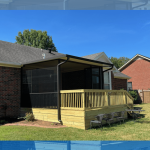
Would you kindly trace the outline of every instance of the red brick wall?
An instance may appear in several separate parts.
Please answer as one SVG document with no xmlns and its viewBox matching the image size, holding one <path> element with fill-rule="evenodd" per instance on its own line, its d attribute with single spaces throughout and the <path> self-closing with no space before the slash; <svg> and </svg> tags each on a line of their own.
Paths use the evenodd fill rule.
<svg viewBox="0 0 150 150">
<path fill-rule="evenodd" d="M 114 78 L 114 76 L 112 72 L 111 71 L 111 76 L 112 86 L 112 90 L 118 90 L 122 89 L 127 90 L 127 79 L 122 79 Z"/>
<path fill-rule="evenodd" d="M 122 69 L 122 73 L 123 73 L 131 77 L 132 78 L 128 80 L 128 82 L 132 82 L 132 87 L 135 91 L 136 88 L 138 90 L 139 89 L 143 90 L 141 89 L 148 90 L 146 89 L 150 88 L 150 62 L 142 59 L 138 60 L 134 61 L 136 62 L 130 63 L 123 71 Z"/>
<path fill-rule="evenodd" d="M 15 117 L 19 116 L 20 107 L 20 103 L 21 85 L 21 80 L 20 76 L 21 72 L 21 69 L 17 68 L 3 67 L 0 66 L 0 117 L 5 117 L 6 114 L 6 117 Z M 6 110 L 4 109 L 4 105 L 6 106 Z"/>
</svg>

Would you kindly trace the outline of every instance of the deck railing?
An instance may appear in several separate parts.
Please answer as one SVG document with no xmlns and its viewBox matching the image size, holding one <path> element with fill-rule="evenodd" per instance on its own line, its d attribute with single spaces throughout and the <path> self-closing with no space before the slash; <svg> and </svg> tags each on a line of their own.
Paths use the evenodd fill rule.
<svg viewBox="0 0 150 150">
<path fill-rule="evenodd" d="M 106 90 L 88 89 L 83 89 L 79 90 L 62 90 L 60 91 L 61 95 L 61 107 L 66 107 L 83 108 L 95 108 L 109 106 L 118 105 L 133 104 L 133 98 L 127 91 L 123 90 Z"/>
</svg>

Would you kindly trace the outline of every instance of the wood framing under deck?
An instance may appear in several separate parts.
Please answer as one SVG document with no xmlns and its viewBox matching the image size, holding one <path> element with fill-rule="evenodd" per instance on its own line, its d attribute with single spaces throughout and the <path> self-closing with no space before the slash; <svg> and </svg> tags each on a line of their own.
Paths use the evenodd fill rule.
<svg viewBox="0 0 150 150">
<path fill-rule="evenodd" d="M 53 109 L 41 108 L 21 108 L 20 115 L 22 117 L 26 116 L 25 115 L 25 113 L 29 112 L 34 114 L 35 118 L 36 119 L 46 121 L 54 122 L 58 122 L 58 118 L 57 120 L 58 116 L 58 112 L 57 109 Z"/>
</svg>

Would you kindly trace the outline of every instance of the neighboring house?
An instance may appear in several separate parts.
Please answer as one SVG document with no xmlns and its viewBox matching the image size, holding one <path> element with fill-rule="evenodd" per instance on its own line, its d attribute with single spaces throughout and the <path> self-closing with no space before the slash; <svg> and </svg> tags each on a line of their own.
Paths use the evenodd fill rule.
<svg viewBox="0 0 150 150">
<path fill-rule="evenodd" d="M 123 73 L 131 77 L 132 78 L 128 80 L 128 89 L 139 90 L 146 90 L 150 89 L 150 58 L 144 56 L 139 54 L 136 55 L 121 67 L 118 70 Z"/>
<path fill-rule="evenodd" d="M 127 91 L 120 91 L 120 89 L 122 88 L 126 89 L 126 84 L 129 77 L 119 72 L 104 53 L 95 54 L 84 57 L 78 57 L 74 56 L 40 49 L 8 42 L 0 41 L 0 117 L 13 117 L 24 116 L 24 112 L 33 112 L 36 119 L 44 120 L 46 121 L 61 122 L 61 118 L 66 125 L 79 128 L 86 129 L 88 128 L 90 119 L 102 111 L 101 107 L 106 106 L 114 105 L 116 104 L 120 111 L 125 109 L 120 104 L 125 105 L 123 104 L 133 103 L 132 98 Z M 94 112 L 90 113 L 89 106 L 91 109 L 96 107 L 100 109 Z M 115 111 L 116 107 L 113 106 L 108 112 Z M 104 89 L 114 89 L 119 91 L 112 91 L 109 92 Z M 102 89 L 104 90 L 94 90 L 96 89 Z M 113 69 L 113 72 L 109 71 Z"/>
<path fill-rule="evenodd" d="M 127 82 L 131 77 L 128 76 L 122 73 L 114 66 L 113 69 L 112 69 L 108 71 L 104 72 L 104 89 L 117 90 L 118 90 L 122 89 L 127 90 Z M 91 59 L 94 60 L 98 61 L 105 62 L 112 64 L 112 62 L 110 60 L 104 52 L 100 52 L 100 53 L 93 54 L 91 55 L 83 56 L 83 58 Z"/>
</svg>

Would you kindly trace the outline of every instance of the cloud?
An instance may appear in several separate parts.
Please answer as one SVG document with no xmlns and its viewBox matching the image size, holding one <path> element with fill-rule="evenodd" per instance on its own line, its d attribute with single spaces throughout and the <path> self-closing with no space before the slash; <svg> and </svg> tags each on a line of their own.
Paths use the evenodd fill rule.
<svg viewBox="0 0 150 150">
<path fill-rule="evenodd" d="M 133 34 L 137 33 L 133 30 L 121 29 L 115 29 L 111 31 L 112 33 L 125 34 Z"/>
<path fill-rule="evenodd" d="M 150 21 L 146 23 L 142 26 L 142 28 L 146 28 L 145 27 L 150 25 Z"/>
</svg>

